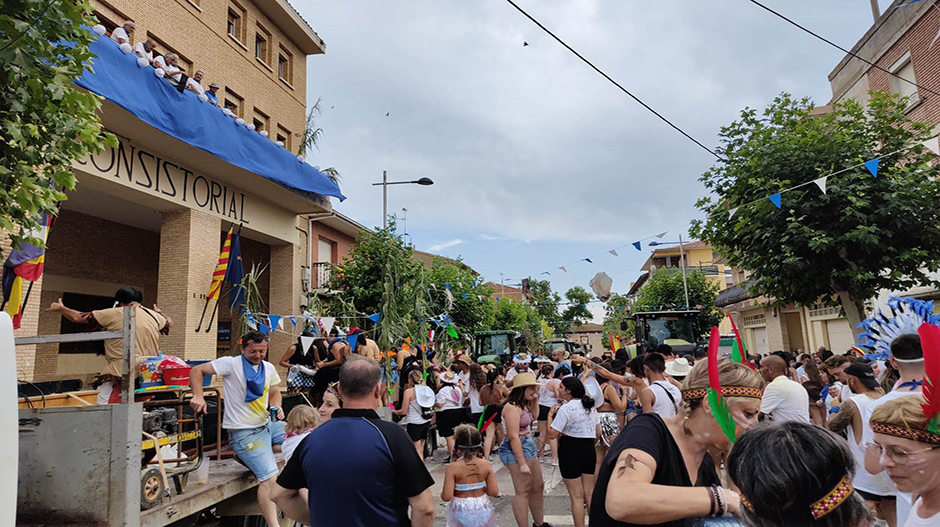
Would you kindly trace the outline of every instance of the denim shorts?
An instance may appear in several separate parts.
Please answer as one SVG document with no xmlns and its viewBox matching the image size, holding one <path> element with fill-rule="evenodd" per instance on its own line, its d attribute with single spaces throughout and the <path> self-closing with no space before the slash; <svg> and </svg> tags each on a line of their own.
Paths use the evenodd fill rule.
<svg viewBox="0 0 940 527">
<path fill-rule="evenodd" d="M 507 437 L 500 445 L 498 450 L 499 458 L 503 465 L 509 465 L 518 463 L 512 450 L 510 441 Z M 536 457 L 537 453 L 535 442 L 532 437 L 528 435 L 520 436 L 525 460 L 528 461 Z"/>
<path fill-rule="evenodd" d="M 272 446 L 282 444 L 284 440 L 285 432 L 283 421 L 276 421 L 259 428 L 229 430 L 229 442 L 238 458 L 255 474 L 260 483 L 277 476 L 279 470 L 275 458 Z"/>
</svg>

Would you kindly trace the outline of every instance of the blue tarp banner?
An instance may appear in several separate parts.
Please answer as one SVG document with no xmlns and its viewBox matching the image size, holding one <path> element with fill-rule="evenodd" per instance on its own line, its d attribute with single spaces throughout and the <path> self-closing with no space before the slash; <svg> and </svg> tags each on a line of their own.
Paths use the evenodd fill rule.
<svg viewBox="0 0 940 527">
<path fill-rule="evenodd" d="M 236 123 L 235 119 L 227 116 L 218 108 L 200 101 L 195 93 L 187 90 L 181 93 L 166 80 L 156 77 L 151 66 L 139 67 L 135 53 L 124 54 L 116 43 L 106 36 L 101 36 L 90 45 L 90 51 L 98 56 L 92 63 L 95 72 L 87 71 L 75 81 L 77 85 L 99 95 L 123 108 L 147 124 L 179 140 L 210 153 L 229 163 L 290 188 L 345 200 L 337 184 L 307 163 L 299 161 L 296 156 L 258 133 Z"/>
</svg>

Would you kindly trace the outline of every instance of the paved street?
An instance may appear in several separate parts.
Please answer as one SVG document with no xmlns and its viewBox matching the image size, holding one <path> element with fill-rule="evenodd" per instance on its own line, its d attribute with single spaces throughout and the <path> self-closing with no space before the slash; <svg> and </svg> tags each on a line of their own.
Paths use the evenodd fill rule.
<svg viewBox="0 0 940 527">
<path fill-rule="evenodd" d="M 563 482 L 558 471 L 558 467 L 553 467 L 549 464 L 542 464 L 543 476 L 545 483 L 545 520 L 555 526 L 569 526 L 574 525 L 570 512 L 570 502 Z M 515 527 L 515 522 L 512 511 L 513 487 L 509 471 L 500 463 L 497 456 L 493 456 L 492 461 L 497 477 L 499 489 L 505 496 L 491 500 L 498 515 L 498 526 L 503 527 Z M 445 525 L 445 511 L 446 503 L 440 499 L 445 467 L 440 461 L 444 449 L 440 449 L 435 452 L 435 462 L 428 461 L 428 467 L 435 480 L 435 484 L 432 490 L 435 497 L 436 506 L 435 515 L 435 525 L 441 527 Z"/>
</svg>

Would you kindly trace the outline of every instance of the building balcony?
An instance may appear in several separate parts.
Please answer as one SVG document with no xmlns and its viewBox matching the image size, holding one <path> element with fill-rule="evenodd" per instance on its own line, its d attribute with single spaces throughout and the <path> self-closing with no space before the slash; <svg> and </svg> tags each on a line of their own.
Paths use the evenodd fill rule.
<svg viewBox="0 0 940 527">
<path fill-rule="evenodd" d="M 94 71 L 87 71 L 75 82 L 79 86 L 102 97 L 101 121 L 106 129 L 119 137 L 120 145 L 74 164 L 81 185 L 116 195 L 134 194 L 135 200 L 165 211 L 156 205 L 174 201 L 178 206 L 200 209 L 234 223 L 250 224 L 244 209 L 274 207 L 291 215 L 331 211 L 330 197 L 345 199 L 336 183 L 297 156 L 227 115 L 189 90 L 180 91 L 167 80 L 157 77 L 150 64 L 139 65 L 135 54 L 122 52 L 119 45 L 106 36 L 101 36 L 89 46 L 97 57 L 92 62 Z M 277 232 L 266 233 L 275 238 L 294 239 L 297 233 L 287 232 L 281 224 Z M 250 202 L 243 203 L 247 194 Z"/>
</svg>

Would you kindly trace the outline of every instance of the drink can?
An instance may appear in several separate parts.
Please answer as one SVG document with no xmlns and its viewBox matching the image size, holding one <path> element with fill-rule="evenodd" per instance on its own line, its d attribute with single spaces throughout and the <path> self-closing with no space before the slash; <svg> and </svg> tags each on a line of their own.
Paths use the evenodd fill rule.
<svg viewBox="0 0 940 527">
<path fill-rule="evenodd" d="M 276 407 L 270 407 L 269 409 L 271 420 L 272 421 L 278 421 L 278 415 L 279 407 L 274 406 Z"/>
</svg>

